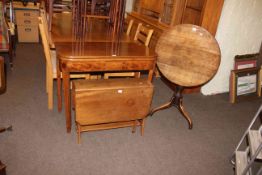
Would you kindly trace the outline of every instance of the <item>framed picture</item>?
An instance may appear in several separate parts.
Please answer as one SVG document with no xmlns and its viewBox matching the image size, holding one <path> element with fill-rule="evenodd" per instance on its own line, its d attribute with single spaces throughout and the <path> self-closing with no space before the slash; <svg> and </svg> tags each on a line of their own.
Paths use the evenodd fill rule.
<svg viewBox="0 0 262 175">
<path fill-rule="evenodd" d="M 260 96 L 260 90 L 261 92 L 260 83 L 260 77 L 259 68 L 249 68 L 247 69 L 233 70 L 231 71 L 230 82 L 230 102 L 233 103 L 238 102 L 242 100 L 253 98 Z"/>
<path fill-rule="evenodd" d="M 241 69 L 254 68 L 258 67 L 258 58 L 259 54 L 257 52 L 256 54 L 252 54 L 240 55 L 236 55 L 235 58 L 235 62 L 234 69 L 237 70 Z"/>
</svg>

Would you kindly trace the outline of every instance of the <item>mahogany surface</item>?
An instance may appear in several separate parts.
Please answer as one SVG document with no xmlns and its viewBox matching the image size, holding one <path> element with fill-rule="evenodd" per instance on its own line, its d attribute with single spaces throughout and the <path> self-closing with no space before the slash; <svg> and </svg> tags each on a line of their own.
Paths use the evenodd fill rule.
<svg viewBox="0 0 262 175">
<path fill-rule="evenodd" d="M 189 87 L 201 85 L 205 83 L 211 79 L 217 71 L 220 63 L 220 49 L 218 44 L 214 37 L 207 31 L 201 27 L 189 24 L 181 24 L 183 25 L 178 25 L 170 29 L 161 36 L 158 42 L 156 47 L 156 51 L 158 55 L 157 64 L 161 72 L 167 79 L 176 84 L 185 87 Z"/>
<path fill-rule="evenodd" d="M 106 42 L 115 40 L 115 39 L 112 34 L 112 26 L 111 26 L 103 19 L 94 19 L 86 20 L 86 27 L 84 27 L 84 32 L 83 30 L 81 37 L 79 32 L 79 30 L 80 26 L 74 25 L 74 21 L 72 19 L 72 13 L 59 13 L 53 14 L 52 23 L 52 27 L 51 36 L 52 40 L 54 43 L 61 42 L 72 42 L 78 40 L 79 40 L 87 42 Z M 121 42 L 131 42 L 132 40 L 124 33 L 122 33 L 120 39 Z"/>
<path fill-rule="evenodd" d="M 67 132 L 71 132 L 71 120 L 70 81 L 69 77 L 70 73 L 75 72 L 85 72 L 108 71 L 120 71 L 141 70 L 145 70 L 149 71 L 148 76 L 148 80 L 152 80 L 154 70 L 155 66 L 156 56 L 155 52 L 144 46 L 135 43 L 121 42 L 117 44 L 114 42 L 70 42 L 72 43 L 66 42 L 68 43 L 56 43 L 57 61 L 57 71 L 58 75 L 62 74 L 63 81 L 64 99 L 66 118 L 66 122 Z M 61 80 L 60 76 L 58 76 L 57 82 L 58 90 L 58 108 L 60 112 L 61 110 L 62 99 L 61 92 Z"/>
</svg>

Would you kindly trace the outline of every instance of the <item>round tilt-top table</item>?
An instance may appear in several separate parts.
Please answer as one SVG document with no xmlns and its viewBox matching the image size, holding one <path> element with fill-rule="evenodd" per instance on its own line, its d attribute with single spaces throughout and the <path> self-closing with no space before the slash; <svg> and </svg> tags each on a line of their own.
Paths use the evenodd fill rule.
<svg viewBox="0 0 262 175">
<path fill-rule="evenodd" d="M 202 85 L 209 81 L 215 74 L 219 68 L 221 55 L 219 46 L 216 40 L 208 31 L 201 27 L 195 25 L 187 24 L 181 24 L 169 29 L 169 30 L 161 35 L 156 46 L 156 52 L 158 55 L 157 61 L 157 65 L 162 75 L 171 82 L 176 85 L 175 93 L 174 94 L 169 102 L 156 108 L 152 110 L 150 114 L 153 115 L 157 111 L 174 106 L 178 108 L 178 109 L 188 122 L 190 130 L 192 127 L 192 121 L 184 109 L 182 102 L 183 97 L 182 94 L 184 87 L 192 87 Z"/>
</svg>

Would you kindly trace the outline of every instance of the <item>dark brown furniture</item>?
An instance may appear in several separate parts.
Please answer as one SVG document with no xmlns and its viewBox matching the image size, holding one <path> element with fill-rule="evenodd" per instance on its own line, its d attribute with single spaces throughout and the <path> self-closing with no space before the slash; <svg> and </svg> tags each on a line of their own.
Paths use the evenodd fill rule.
<svg viewBox="0 0 262 175">
<path fill-rule="evenodd" d="M 57 73 L 58 75 L 62 72 L 63 83 L 64 97 L 65 111 L 66 115 L 66 124 L 67 132 L 71 132 L 71 114 L 70 91 L 70 86 L 69 77 L 70 73 L 76 72 L 80 72 L 115 71 L 148 71 L 148 80 L 151 81 L 152 79 L 155 66 L 156 56 L 155 52 L 144 46 L 134 43 L 122 42 L 118 43 L 112 42 L 73 42 L 69 43 L 58 43 L 55 45 L 57 53 Z M 58 108 L 60 112 L 61 110 L 62 99 L 61 92 L 61 81 L 60 76 L 58 76 L 57 83 L 58 89 Z"/>
</svg>

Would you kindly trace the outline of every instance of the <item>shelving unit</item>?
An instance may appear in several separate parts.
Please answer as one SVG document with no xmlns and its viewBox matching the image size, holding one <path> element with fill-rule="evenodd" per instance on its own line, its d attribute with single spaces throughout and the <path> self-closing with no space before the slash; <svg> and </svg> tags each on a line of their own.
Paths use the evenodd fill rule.
<svg viewBox="0 0 262 175">
<path fill-rule="evenodd" d="M 261 175 L 262 171 L 262 136 L 262 104 L 242 137 L 233 154 L 232 157 L 231 161 L 234 166 L 235 170 L 235 175 Z M 255 163 L 260 164 L 259 168 L 258 169 L 255 165 L 254 167 Z"/>
</svg>

